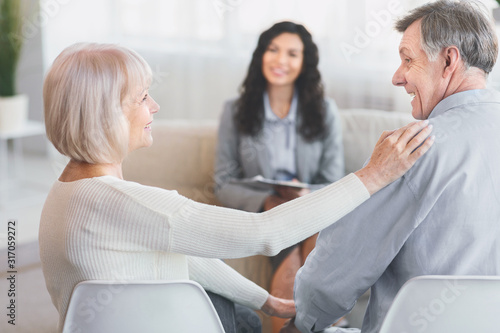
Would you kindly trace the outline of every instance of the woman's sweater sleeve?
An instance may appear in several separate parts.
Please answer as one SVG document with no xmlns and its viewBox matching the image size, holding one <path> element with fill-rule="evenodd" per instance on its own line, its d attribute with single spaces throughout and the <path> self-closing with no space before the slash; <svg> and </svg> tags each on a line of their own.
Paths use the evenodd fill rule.
<svg viewBox="0 0 500 333">
<path fill-rule="evenodd" d="M 207 290 L 220 295 L 229 299 L 236 303 L 244 305 L 254 309 L 261 309 L 270 294 L 267 291 L 251 281 L 245 278 L 232 268 L 219 259 L 212 259 L 188 256 L 189 278 L 198 282 Z"/>
<path fill-rule="evenodd" d="M 281 205 L 271 210 L 261 213 L 252 213 L 226 208 L 207 205 L 188 200 L 170 216 L 170 251 L 195 256 L 218 258 L 234 258 L 250 256 L 256 254 L 275 255 L 282 249 L 295 244 L 334 223 L 369 198 L 369 193 L 361 181 L 352 173 L 337 182 L 315 192 Z"/>
<path fill-rule="evenodd" d="M 209 258 L 237 258 L 260 254 L 270 256 L 318 232 L 337 221 L 369 198 L 369 193 L 363 184 L 355 174 L 350 174 L 340 180 L 317 191 L 283 204 L 263 213 L 253 213 L 199 203 L 181 196 L 176 192 L 120 180 L 108 177 L 100 181 L 106 183 L 99 187 L 92 186 L 95 206 L 90 212 L 99 215 L 97 228 L 102 229 L 103 222 L 117 239 L 124 250 L 145 250 L 149 249 Z M 126 224 L 128 233 L 122 232 Z"/>
</svg>

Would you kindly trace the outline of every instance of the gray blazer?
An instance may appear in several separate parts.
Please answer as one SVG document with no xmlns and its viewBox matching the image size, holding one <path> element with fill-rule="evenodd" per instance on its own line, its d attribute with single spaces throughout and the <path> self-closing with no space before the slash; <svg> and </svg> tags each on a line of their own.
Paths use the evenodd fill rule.
<svg viewBox="0 0 500 333">
<path fill-rule="evenodd" d="M 227 207 L 253 212 L 261 211 L 265 198 L 270 195 L 272 191 L 259 190 L 238 184 L 230 183 L 231 179 L 249 178 L 260 174 L 266 178 L 273 178 L 268 156 L 260 135 L 254 137 L 240 134 L 234 124 L 235 105 L 236 99 L 232 99 L 225 103 L 219 126 L 217 153 L 215 164 L 215 193 L 219 201 Z M 297 135 L 296 157 L 297 175 L 299 180 L 313 185 L 311 189 L 316 190 L 344 177 L 344 159 L 340 117 L 334 100 L 326 99 L 326 114 L 327 134 L 323 139 L 310 142 L 306 142 L 301 135 Z M 299 116 L 297 120 L 299 126 L 301 121 Z"/>
</svg>

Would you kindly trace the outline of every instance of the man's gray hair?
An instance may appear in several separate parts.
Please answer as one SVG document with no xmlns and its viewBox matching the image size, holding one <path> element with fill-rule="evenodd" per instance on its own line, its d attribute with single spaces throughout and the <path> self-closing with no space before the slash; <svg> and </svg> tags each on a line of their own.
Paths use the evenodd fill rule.
<svg viewBox="0 0 500 333">
<path fill-rule="evenodd" d="M 445 48 L 451 46 L 456 46 L 467 68 L 476 67 L 490 73 L 496 61 L 498 53 L 498 41 L 493 24 L 481 4 L 471 1 L 462 1 L 440 0 L 413 9 L 408 15 L 398 20 L 395 25 L 395 29 L 402 33 L 415 21 L 421 20 L 421 39 L 422 47 L 431 62 L 436 60 L 439 53 Z"/>
</svg>

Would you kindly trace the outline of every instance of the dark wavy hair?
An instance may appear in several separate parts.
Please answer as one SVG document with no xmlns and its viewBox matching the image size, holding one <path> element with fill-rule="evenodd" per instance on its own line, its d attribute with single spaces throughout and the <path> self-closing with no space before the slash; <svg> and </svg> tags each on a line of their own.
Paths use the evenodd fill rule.
<svg viewBox="0 0 500 333">
<path fill-rule="evenodd" d="M 245 78 L 240 89 L 240 96 L 236 103 L 235 124 L 241 133 L 253 136 L 257 135 L 263 127 L 264 113 L 263 94 L 267 87 L 267 82 L 262 71 L 262 62 L 263 56 L 272 40 L 283 33 L 298 34 L 304 46 L 302 70 L 295 83 L 299 100 L 298 115 L 302 121 L 299 130 L 300 135 L 309 142 L 324 137 L 327 131 L 325 124 L 325 114 L 324 91 L 320 73 L 317 67 L 319 60 L 318 49 L 311 36 L 304 26 L 291 22 L 285 21 L 274 24 L 270 29 L 263 32 L 260 36 Z"/>
</svg>

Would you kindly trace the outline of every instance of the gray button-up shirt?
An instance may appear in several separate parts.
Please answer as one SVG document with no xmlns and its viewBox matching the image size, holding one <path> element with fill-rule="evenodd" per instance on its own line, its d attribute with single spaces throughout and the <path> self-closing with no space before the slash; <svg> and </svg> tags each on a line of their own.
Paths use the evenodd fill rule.
<svg viewBox="0 0 500 333">
<path fill-rule="evenodd" d="M 431 113 L 429 120 L 434 125 L 435 145 L 403 177 L 380 191 L 350 214 L 321 232 L 316 247 L 296 277 L 295 296 L 297 311 L 296 325 L 303 332 L 322 329 L 351 310 L 359 297 L 371 287 L 371 297 L 362 328 L 363 333 L 378 332 L 385 316 L 397 292 L 407 280 L 419 275 L 500 275 L 500 94 L 491 90 L 472 90 L 451 95 L 440 102 Z M 413 325 L 423 325 L 426 319 L 413 317 Z"/>
</svg>

